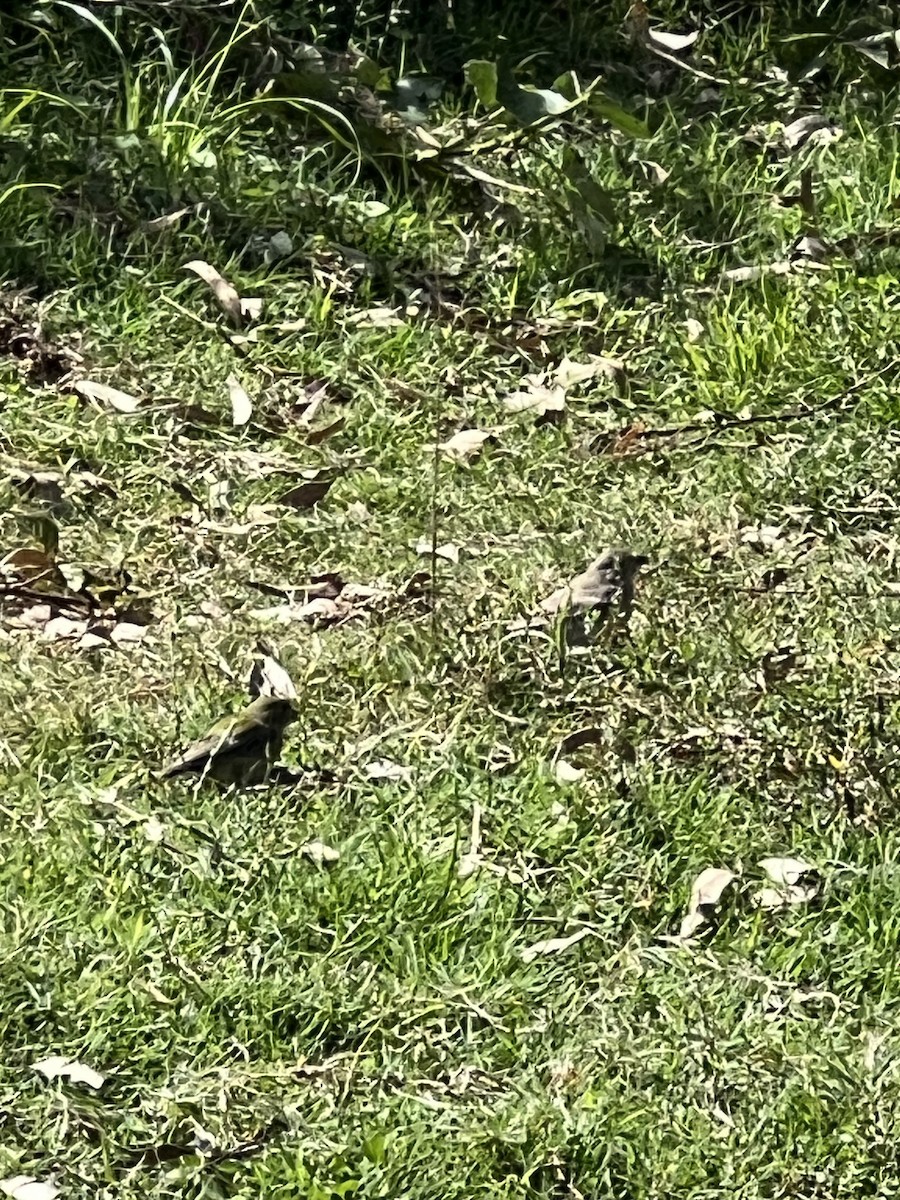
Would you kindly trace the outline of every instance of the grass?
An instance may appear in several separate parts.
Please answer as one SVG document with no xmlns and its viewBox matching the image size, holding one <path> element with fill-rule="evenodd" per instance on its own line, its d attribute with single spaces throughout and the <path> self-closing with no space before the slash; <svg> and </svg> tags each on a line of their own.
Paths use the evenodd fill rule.
<svg viewBox="0 0 900 1200">
<path fill-rule="evenodd" d="M 776 158 L 743 140 L 750 125 L 790 119 L 801 98 L 770 73 L 781 46 L 771 29 L 740 37 L 720 27 L 706 46 L 726 84 L 715 112 L 697 103 L 705 82 L 674 70 L 654 93 L 647 63 L 610 71 L 608 86 L 655 130 L 639 143 L 577 116 L 570 133 L 621 215 L 602 252 L 573 227 L 559 172 L 565 138 L 549 135 L 495 166 L 535 190 L 482 214 L 455 183 L 414 186 L 332 163 L 321 144 L 251 126 L 210 133 L 218 168 L 175 155 L 176 180 L 111 109 L 86 138 L 68 107 L 44 108 L 47 154 L 7 182 L 56 182 L 61 193 L 14 192 L 2 203 L 9 286 L 36 284 L 45 335 L 82 353 L 82 372 L 148 399 L 134 416 L 97 408 L 0 361 L 0 550 L 30 548 L 52 517 L 62 562 L 133 577 L 126 601 L 153 608 L 154 621 L 138 646 L 88 650 L 15 627 L 7 604 L 0 630 L 2 852 L 0 1174 L 55 1180 L 65 1196 L 314 1197 L 893 1196 L 898 1107 L 895 954 L 900 893 L 894 788 L 897 731 L 896 482 L 900 465 L 894 373 L 896 249 L 884 238 L 897 203 L 895 96 L 835 68 L 830 87 L 806 95 L 843 125 L 844 137 L 813 157 L 822 237 L 856 241 L 853 259 L 738 286 L 721 281 L 725 267 L 783 259 L 805 223 L 800 209 L 771 203 L 799 180 L 800 160 Z M 301 785 L 239 795 L 160 782 L 155 773 L 175 748 L 243 699 L 258 637 L 274 640 L 302 695 L 285 758 L 306 768 Z M 560 668 L 549 635 L 509 628 L 606 545 L 625 542 L 650 555 L 629 633 Z M 281 601 L 257 587 L 295 589 L 326 570 L 390 593 L 361 619 L 331 628 L 266 622 L 253 614 Z M 626 385 L 602 378 L 572 392 L 565 424 L 538 428 L 502 404 L 527 373 L 594 353 L 622 359 Z M 811 905 L 764 913 L 751 904 L 764 855 L 799 855 L 820 867 L 822 891 Z M 183 264 L 199 256 L 266 305 L 255 340 L 235 347 L 213 300 Z M 696 874 L 711 864 L 742 872 L 731 898 L 692 948 L 672 944 Z M 323 421 L 344 416 L 342 431 L 310 447 L 295 407 L 304 383 L 329 381 Z M 438 559 L 435 608 L 405 585 L 432 564 L 412 548 L 434 529 L 461 549 L 457 566 Z M 360 311 L 417 302 L 436 278 L 451 306 L 386 329 L 358 323 Z M 335 469 L 338 479 L 317 509 L 298 512 L 277 503 L 301 467 Z M 436 459 L 430 447 L 463 427 L 497 428 L 497 440 L 466 467 Z M 108 1075 L 99 1092 L 35 1074 L 32 1063 L 54 1053 L 82 1060 Z M 551 765 L 561 738 L 584 726 L 602 730 L 600 742 L 570 756 L 585 774 L 561 785 Z M 21 466 L 61 472 L 63 496 L 49 507 L 12 481 Z M 235 372 L 256 402 L 249 426 L 231 427 L 226 379 Z M 482 808 L 485 867 L 460 877 L 475 804 Z M 526 947 L 588 927 L 590 935 L 560 953 L 523 960 Z M 185 202 L 190 213 L 161 235 L 142 222 Z M 300 852 L 314 838 L 341 849 L 329 870 Z M 267 238 L 284 229 L 294 242 L 289 258 L 265 262 Z M 396 781 L 368 777 L 378 759 L 407 768 Z M 700 433 L 649 438 L 639 431 L 697 423 Z M 578 288 L 595 294 L 583 309 L 561 307 Z M 647 181 L 646 160 L 671 172 L 663 185 Z M 26 89 L 39 67 L 11 58 Z M 710 413 L 773 418 L 730 426 Z M 69 67 L 60 62 L 53 90 L 66 95 Z M 193 421 L 186 404 L 214 413 L 212 424 Z M 210 505 L 226 481 L 229 510 Z M 32 125 L 9 128 L 26 145 Z"/>
</svg>

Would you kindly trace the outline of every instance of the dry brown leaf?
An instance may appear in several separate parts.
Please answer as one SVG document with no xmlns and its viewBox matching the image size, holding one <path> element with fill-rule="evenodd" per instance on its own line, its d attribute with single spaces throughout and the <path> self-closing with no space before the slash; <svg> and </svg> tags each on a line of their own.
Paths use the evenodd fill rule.
<svg viewBox="0 0 900 1200">
<path fill-rule="evenodd" d="M 754 896 L 754 902 L 760 908 L 768 910 L 775 910 L 807 903 L 815 897 L 818 889 L 814 886 L 805 886 L 796 885 L 787 887 L 763 886 Z"/>
<path fill-rule="evenodd" d="M 60 615 L 51 618 L 44 625 L 42 631 L 43 636 L 49 640 L 64 640 L 83 636 L 87 629 L 87 621 L 71 619 L 65 616 Z"/>
<path fill-rule="evenodd" d="M 314 507 L 324 499 L 336 479 L 332 474 L 320 474 L 316 477 L 290 489 L 278 497 L 278 503 L 300 509 L 306 509 Z"/>
<path fill-rule="evenodd" d="M 566 393 L 565 388 L 557 384 L 548 387 L 532 378 L 527 389 L 511 393 L 505 400 L 506 407 L 514 412 L 528 412 L 534 415 L 536 425 L 559 423 L 564 419 L 566 407 Z"/>
<path fill-rule="evenodd" d="M 552 378 L 555 383 L 567 390 L 579 384 L 598 378 L 605 378 L 618 382 L 625 376 L 625 366 L 620 360 L 591 354 L 586 362 L 576 362 L 565 356 L 552 373 Z"/>
<path fill-rule="evenodd" d="M 57 1078 L 66 1078 L 75 1083 L 82 1083 L 97 1091 L 105 1081 L 105 1076 L 83 1063 L 63 1056 L 54 1055 L 32 1064 L 34 1070 L 42 1074 L 51 1081 Z"/>
<path fill-rule="evenodd" d="M 306 443 L 311 446 L 319 445 L 327 440 L 342 430 L 345 425 L 345 417 L 340 417 L 328 425 L 311 431 L 307 434 Z"/>
<path fill-rule="evenodd" d="M 788 857 L 767 857 L 759 861 L 759 866 L 776 886 L 784 886 L 791 887 L 801 882 L 804 878 L 817 875 L 817 869 L 814 865 L 799 859 Z"/>
<path fill-rule="evenodd" d="M 203 260 L 193 260 L 184 265 L 184 269 L 195 274 L 209 286 L 219 304 L 235 328 L 241 328 L 242 322 L 242 308 L 241 299 L 236 289 L 210 264 Z"/>
<path fill-rule="evenodd" d="M 87 380 L 78 380 L 71 385 L 73 390 L 86 401 L 109 407 L 121 413 L 132 414 L 140 408 L 142 402 L 139 398 L 118 389 L 97 381 Z"/>
<path fill-rule="evenodd" d="M 244 426 L 250 421 L 253 410 L 253 404 L 252 399 L 235 376 L 230 374 L 227 381 L 232 412 L 232 424 L 236 427 Z"/>
<path fill-rule="evenodd" d="M 485 444 L 496 440 L 495 435 L 489 431 L 474 429 L 464 429 L 455 434 L 445 442 L 440 444 L 438 448 L 443 451 L 445 457 L 460 464 L 466 464 L 473 460 L 482 450 Z"/>
<path fill-rule="evenodd" d="M 688 942 L 701 927 L 708 922 L 726 890 L 737 877 L 734 873 L 727 869 L 710 867 L 703 870 L 696 878 L 692 886 L 688 910 L 682 921 L 678 935 L 672 940 L 683 943 Z"/>
<path fill-rule="evenodd" d="M 529 963 L 538 957 L 558 953 L 571 947 L 593 933 L 589 928 L 583 927 L 567 937 L 553 938 L 537 942 L 521 951 L 522 962 Z"/>
</svg>

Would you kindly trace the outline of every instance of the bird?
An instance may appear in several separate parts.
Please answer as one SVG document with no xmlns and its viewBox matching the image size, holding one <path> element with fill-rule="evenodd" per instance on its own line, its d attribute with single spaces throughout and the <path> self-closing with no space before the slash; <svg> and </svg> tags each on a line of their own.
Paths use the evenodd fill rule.
<svg viewBox="0 0 900 1200">
<path fill-rule="evenodd" d="M 163 779 L 186 774 L 198 774 L 203 778 L 210 777 L 223 784 L 248 787 L 267 782 L 273 767 L 281 752 L 285 728 L 296 719 L 296 710 L 291 700 L 280 697 L 260 696 L 240 712 L 226 717 L 214 724 L 209 730 L 169 764 L 162 773 Z"/>
<path fill-rule="evenodd" d="M 612 547 L 597 558 L 582 572 L 571 579 L 567 587 L 563 626 L 566 645 L 573 646 L 587 644 L 586 618 L 591 615 L 594 634 L 613 615 L 616 607 L 626 622 L 630 615 L 634 599 L 635 579 L 640 568 L 649 562 L 647 556 L 635 553 L 626 547 Z"/>
</svg>

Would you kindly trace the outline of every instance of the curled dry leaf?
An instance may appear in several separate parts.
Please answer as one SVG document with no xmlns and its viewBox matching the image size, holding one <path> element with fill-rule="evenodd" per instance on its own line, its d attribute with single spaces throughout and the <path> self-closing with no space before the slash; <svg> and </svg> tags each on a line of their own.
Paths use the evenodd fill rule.
<svg viewBox="0 0 900 1200">
<path fill-rule="evenodd" d="M 54 1200 L 59 1194 L 59 1189 L 53 1185 L 39 1180 L 31 1176 L 21 1175 L 0 1180 L 0 1193 L 12 1200 Z"/>
<path fill-rule="evenodd" d="M 381 306 L 355 312 L 350 318 L 350 323 L 360 326 L 369 326 L 381 328 L 401 327 L 406 323 L 401 315 L 401 309 Z"/>
<path fill-rule="evenodd" d="M 83 1083 L 95 1090 L 99 1089 L 105 1081 L 105 1076 L 83 1063 L 58 1055 L 49 1057 L 33 1064 L 33 1069 L 42 1074 L 49 1080 L 60 1078 L 66 1078 L 75 1083 Z"/>
<path fill-rule="evenodd" d="M 695 31 L 685 34 L 678 34 L 659 29 L 647 28 L 644 36 L 650 46 L 668 53 L 677 53 L 692 47 L 699 37 L 699 31 Z"/>
<path fill-rule="evenodd" d="M 511 393 L 505 400 L 506 407 L 514 412 L 527 412 L 535 416 L 535 425 L 556 424 L 563 420 L 566 408 L 566 391 L 562 386 L 555 384 L 549 387 L 537 381 L 540 377 L 530 377 L 528 389 Z"/>
<path fill-rule="evenodd" d="M 313 840 L 303 845 L 300 849 L 300 853 L 318 866 L 332 865 L 340 860 L 340 851 L 318 840 Z"/>
<path fill-rule="evenodd" d="M 486 443 L 495 441 L 496 437 L 492 432 L 475 429 L 463 429 L 437 447 L 443 452 L 445 458 L 463 464 L 470 462 L 480 453 Z"/>
<path fill-rule="evenodd" d="M 733 872 L 727 869 L 710 867 L 703 870 L 696 878 L 692 886 L 688 910 L 682 921 L 679 933 L 673 940 L 683 943 L 689 941 L 700 928 L 709 921 L 726 890 L 737 877 Z"/>
<path fill-rule="evenodd" d="M 323 427 L 314 430 L 310 430 L 306 437 L 306 441 L 307 445 L 313 446 L 321 444 L 342 430 L 345 424 L 345 417 L 340 417 L 331 423 Z"/>
<path fill-rule="evenodd" d="M 799 859 L 788 857 L 768 857 L 760 860 L 759 865 L 773 883 L 779 886 L 793 886 L 801 882 L 805 877 L 816 876 L 819 872 L 814 865 Z"/>
<path fill-rule="evenodd" d="M 97 381 L 87 380 L 79 380 L 72 384 L 72 389 L 86 401 L 109 407 L 124 414 L 131 414 L 137 411 L 141 405 L 141 400 L 123 391 Z"/>
<path fill-rule="evenodd" d="M 770 857 L 760 860 L 759 865 L 772 882 L 772 886 L 765 886 L 758 891 L 754 898 L 758 907 L 765 909 L 778 909 L 809 902 L 817 895 L 819 888 L 819 878 L 817 868 L 813 865 L 802 860 L 791 858 Z"/>
<path fill-rule="evenodd" d="M 235 328 L 240 328 L 242 324 L 242 303 L 238 292 L 212 265 L 203 260 L 194 260 L 184 265 L 184 269 L 195 274 L 209 286 L 219 304 Z"/>
<path fill-rule="evenodd" d="M 253 410 L 253 404 L 252 399 L 235 376 L 230 374 L 227 381 L 232 412 L 232 424 L 236 427 L 244 426 L 250 421 Z"/>
<path fill-rule="evenodd" d="M 289 602 L 264 609 L 251 610 L 249 616 L 254 619 L 285 624 L 301 621 L 317 626 L 334 626 L 360 617 L 376 602 L 390 595 L 383 590 L 360 585 L 346 584 L 332 594 L 316 596 L 301 603 Z"/>
<path fill-rule="evenodd" d="M 325 497 L 335 480 L 335 475 L 325 472 L 318 472 L 314 477 L 297 486 L 290 489 L 278 497 L 278 503 L 300 509 L 306 509 L 314 507 Z"/>
<path fill-rule="evenodd" d="M 147 221 L 144 225 L 144 231 L 153 233 L 161 232 L 171 227 L 176 224 L 190 211 L 188 207 L 184 207 L 156 218 Z"/>
<path fill-rule="evenodd" d="M 567 937 L 554 938 L 537 942 L 521 951 L 522 962 L 529 963 L 538 957 L 551 955 L 567 949 L 591 935 L 592 931 L 588 928 L 583 927 Z"/>
<path fill-rule="evenodd" d="M 262 314 L 263 308 L 263 302 L 262 298 L 256 297 L 242 297 L 240 300 L 240 310 L 242 318 L 247 322 L 253 322 L 259 320 Z M 256 340 L 255 334 L 251 336 L 250 340 Z"/>
</svg>

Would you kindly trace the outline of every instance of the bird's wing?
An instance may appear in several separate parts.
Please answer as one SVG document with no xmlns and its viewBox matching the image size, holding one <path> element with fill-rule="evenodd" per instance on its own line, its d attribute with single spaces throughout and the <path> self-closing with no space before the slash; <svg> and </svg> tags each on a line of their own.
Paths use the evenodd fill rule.
<svg viewBox="0 0 900 1200">
<path fill-rule="evenodd" d="M 166 768 L 166 774 L 173 774 L 191 770 L 201 766 L 212 756 L 224 754 L 239 748 L 248 748 L 256 742 L 265 740 L 265 724 L 254 717 L 246 718 L 242 721 L 240 730 L 236 731 L 239 715 L 226 722 L 222 722 L 215 726 L 203 737 L 192 744 Z"/>
</svg>

